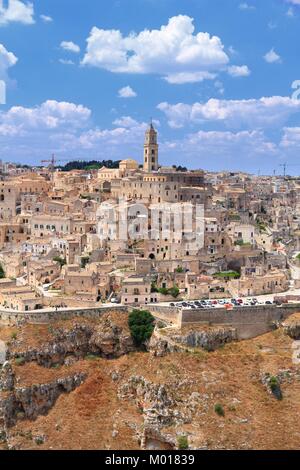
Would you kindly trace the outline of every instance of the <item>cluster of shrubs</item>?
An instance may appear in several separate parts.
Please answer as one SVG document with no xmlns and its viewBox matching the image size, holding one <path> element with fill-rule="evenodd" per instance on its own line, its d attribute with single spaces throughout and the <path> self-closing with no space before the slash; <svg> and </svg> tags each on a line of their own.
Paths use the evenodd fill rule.
<svg viewBox="0 0 300 470">
<path fill-rule="evenodd" d="M 179 288 L 175 285 L 171 288 L 158 288 L 154 282 L 151 287 L 151 291 L 154 292 L 156 292 L 166 296 L 169 295 L 170 295 L 175 298 L 177 298 L 178 297 L 180 292 Z"/>
<path fill-rule="evenodd" d="M 283 398 L 282 392 L 281 390 L 280 383 L 277 377 L 273 376 L 269 379 L 269 386 L 273 395 L 278 399 L 276 400 L 282 400 Z"/>
<path fill-rule="evenodd" d="M 225 412 L 223 406 L 221 404 L 217 403 L 215 406 L 214 411 L 215 409 L 216 414 L 217 414 L 222 417 L 226 416 L 225 415 Z"/>
</svg>

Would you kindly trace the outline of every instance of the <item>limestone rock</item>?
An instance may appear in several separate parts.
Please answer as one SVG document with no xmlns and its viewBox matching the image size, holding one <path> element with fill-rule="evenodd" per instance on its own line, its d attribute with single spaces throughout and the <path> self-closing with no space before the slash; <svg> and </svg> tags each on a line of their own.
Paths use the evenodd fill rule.
<svg viewBox="0 0 300 470">
<path fill-rule="evenodd" d="M 3 365 L 0 371 L 0 391 L 12 391 L 14 387 L 15 379 L 15 375 L 12 369 L 11 365 L 7 360 Z"/>
<path fill-rule="evenodd" d="M 50 367 L 57 364 L 71 364 L 75 360 L 82 359 L 89 354 L 93 354 L 108 358 L 117 358 L 135 350 L 136 349 L 129 333 L 118 326 L 108 317 L 103 317 L 98 324 L 92 325 L 76 324 L 69 329 L 60 329 L 56 330 L 54 339 L 42 347 L 38 348 L 29 348 L 23 351 L 8 350 L 8 359 L 23 359 L 25 363 L 35 361 L 40 365 L 46 367 Z"/>
<path fill-rule="evenodd" d="M 287 322 L 283 324 L 284 330 L 285 333 L 291 338 L 295 340 L 300 340 L 300 320 L 297 322 Z"/>
<path fill-rule="evenodd" d="M 169 329 L 164 335 L 163 330 L 155 330 L 150 341 L 148 348 L 152 355 L 157 357 L 161 357 L 173 352 L 179 352 L 187 348 L 201 348 L 207 351 L 214 351 L 226 344 L 237 340 L 237 331 L 235 328 L 227 327 L 218 327 L 207 330 L 203 329 L 192 330 L 185 334 L 181 333 L 179 329 L 177 333 Z"/>
<path fill-rule="evenodd" d="M 191 331 L 185 335 L 172 335 L 172 339 L 176 342 L 184 344 L 188 347 L 195 348 L 202 348 L 208 351 L 214 351 L 219 348 L 226 344 L 237 340 L 237 332 L 235 328 L 219 327 L 221 328 L 214 328 L 211 330 L 195 331 Z"/>
<path fill-rule="evenodd" d="M 82 373 L 78 373 L 68 377 L 60 378 L 50 383 L 44 384 L 37 384 L 27 387 L 20 387 L 16 386 L 7 393 L 0 393 L 0 428 L 6 428 L 14 425 L 21 415 L 26 419 L 33 419 L 42 414 L 46 414 L 53 406 L 59 396 L 63 393 L 69 393 L 82 384 L 86 377 L 86 374 Z"/>
</svg>

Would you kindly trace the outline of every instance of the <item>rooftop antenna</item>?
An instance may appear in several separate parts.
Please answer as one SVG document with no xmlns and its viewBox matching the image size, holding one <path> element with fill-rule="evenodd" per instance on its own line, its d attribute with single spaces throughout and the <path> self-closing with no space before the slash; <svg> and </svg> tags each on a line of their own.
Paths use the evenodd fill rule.
<svg viewBox="0 0 300 470">
<path fill-rule="evenodd" d="M 283 163 L 285 164 L 282 164 L 279 166 L 283 167 L 283 171 L 284 175 L 282 176 L 286 177 L 286 173 L 287 167 L 288 166 L 287 163 Z"/>
</svg>

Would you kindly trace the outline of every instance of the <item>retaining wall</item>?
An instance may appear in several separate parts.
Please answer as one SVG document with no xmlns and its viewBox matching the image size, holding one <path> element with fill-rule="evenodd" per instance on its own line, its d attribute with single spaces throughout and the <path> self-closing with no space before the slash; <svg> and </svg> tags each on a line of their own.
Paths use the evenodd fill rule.
<svg viewBox="0 0 300 470">
<path fill-rule="evenodd" d="M 264 334 L 272 330 L 275 322 L 284 320 L 294 313 L 300 312 L 300 304 L 295 304 L 293 305 L 282 305 L 281 307 L 273 306 L 262 306 L 235 308 L 230 311 L 223 309 L 203 309 L 197 310 L 191 309 L 182 311 L 181 321 L 183 325 L 194 323 L 200 323 L 215 325 L 231 325 L 237 329 L 238 337 L 240 339 L 247 339 Z"/>
<path fill-rule="evenodd" d="M 181 325 L 181 320 L 182 310 L 178 308 L 174 307 L 163 306 L 149 305 L 149 304 L 145 306 L 145 310 L 146 309 L 152 313 L 152 315 L 159 319 L 166 321 L 169 323 Z"/>
</svg>

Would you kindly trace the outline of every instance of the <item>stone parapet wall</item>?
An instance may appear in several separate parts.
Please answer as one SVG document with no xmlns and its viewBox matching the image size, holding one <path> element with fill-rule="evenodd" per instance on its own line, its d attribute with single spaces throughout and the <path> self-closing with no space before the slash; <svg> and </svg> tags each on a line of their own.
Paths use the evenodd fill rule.
<svg viewBox="0 0 300 470">
<path fill-rule="evenodd" d="M 176 324 L 179 326 L 181 325 L 181 313 L 182 315 L 181 309 L 177 308 L 178 307 L 158 306 L 154 305 L 150 304 L 152 305 L 146 305 L 145 308 L 146 309 L 152 313 L 152 315 L 159 319 L 163 320 L 169 323 Z"/>
<path fill-rule="evenodd" d="M 200 309 L 202 310 L 191 309 L 182 311 L 182 325 L 192 324 L 193 323 L 217 325 L 230 325 L 236 328 L 239 339 L 247 339 L 264 334 L 272 330 L 275 326 L 276 322 L 281 322 L 291 315 L 300 311 L 300 302 L 299 304 L 276 306 L 260 306 L 235 308 L 229 311 L 225 309 Z"/>
</svg>

